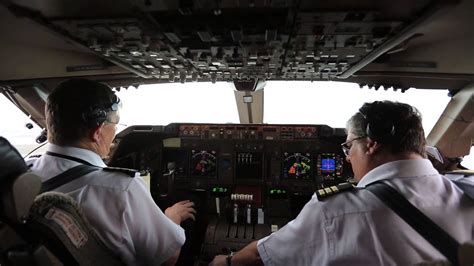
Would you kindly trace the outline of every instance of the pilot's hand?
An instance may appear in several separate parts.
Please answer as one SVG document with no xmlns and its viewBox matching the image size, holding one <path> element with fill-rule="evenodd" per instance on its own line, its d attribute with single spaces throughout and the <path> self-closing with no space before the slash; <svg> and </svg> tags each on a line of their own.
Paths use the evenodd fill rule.
<svg viewBox="0 0 474 266">
<path fill-rule="evenodd" d="M 227 266 L 226 255 L 217 255 L 219 256 L 215 256 L 215 257 L 211 263 L 210 262 L 209 266 Z"/>
<path fill-rule="evenodd" d="M 190 218 L 195 221 L 195 217 L 194 215 L 197 211 L 193 208 L 194 204 L 194 203 L 188 200 L 184 200 L 186 201 L 181 201 L 166 209 L 165 211 L 165 215 L 174 222 L 179 225 L 185 220 L 186 220 Z"/>
</svg>

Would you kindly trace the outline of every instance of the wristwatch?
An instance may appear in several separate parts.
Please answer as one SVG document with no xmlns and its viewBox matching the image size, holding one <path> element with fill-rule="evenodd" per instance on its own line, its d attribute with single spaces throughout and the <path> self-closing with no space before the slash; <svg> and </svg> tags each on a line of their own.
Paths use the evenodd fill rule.
<svg viewBox="0 0 474 266">
<path fill-rule="evenodd" d="M 231 262 L 233 255 L 234 257 L 234 252 L 230 251 L 232 252 L 226 257 L 226 261 L 228 266 L 231 266 Z"/>
</svg>

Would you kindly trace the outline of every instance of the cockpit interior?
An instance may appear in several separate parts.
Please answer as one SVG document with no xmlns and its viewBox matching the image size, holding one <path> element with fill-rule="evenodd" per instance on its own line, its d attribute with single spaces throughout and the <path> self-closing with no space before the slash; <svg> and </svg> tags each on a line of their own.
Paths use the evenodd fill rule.
<svg viewBox="0 0 474 266">
<path fill-rule="evenodd" d="M 179 121 L 164 125 L 131 125 L 115 136 L 114 148 L 107 162 L 111 166 L 135 169 L 141 172 L 157 205 L 164 209 L 181 199 L 191 199 L 196 203 L 197 214 L 196 221 L 188 226 L 189 242 L 183 252 L 182 264 L 208 263 L 215 255 L 234 251 L 277 230 L 293 219 L 317 190 L 330 194 L 332 186 L 353 180 L 353 172 L 340 146 L 346 139 L 346 130 L 321 124 L 263 124 L 264 91 L 267 81 L 335 81 L 357 83 L 359 87 L 398 91 L 432 89 L 445 91 L 451 98 L 432 130 L 426 133 L 428 144 L 439 147 L 449 157 L 468 156 L 474 142 L 474 52 L 474 0 L 375 1 L 247 0 L 111 0 L 58 1 L 1 0 L 0 5 L 0 92 L 39 126 L 45 127 L 44 107 L 48 94 L 61 82 L 70 78 L 85 78 L 106 83 L 118 90 L 148 84 L 209 82 L 209 86 L 225 82 L 233 86 L 240 123 L 186 123 Z"/>
</svg>

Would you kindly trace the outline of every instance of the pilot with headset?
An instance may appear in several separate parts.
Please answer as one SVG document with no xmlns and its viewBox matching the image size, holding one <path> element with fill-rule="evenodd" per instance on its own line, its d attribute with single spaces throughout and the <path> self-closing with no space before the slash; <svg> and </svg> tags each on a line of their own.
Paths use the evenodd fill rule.
<svg viewBox="0 0 474 266">
<path fill-rule="evenodd" d="M 409 265 L 437 261 L 456 260 L 456 250 L 450 253 L 433 245 L 432 240 L 413 226 L 410 216 L 404 216 L 388 203 L 397 195 L 396 203 L 404 201 L 412 205 L 424 214 L 427 219 L 436 224 L 455 242 L 465 242 L 472 239 L 474 216 L 474 203 L 466 199 L 466 195 L 451 182 L 439 173 L 425 157 L 425 139 L 420 115 L 416 109 L 410 105 L 387 101 L 364 104 L 357 113 L 352 116 L 347 124 L 347 140 L 342 145 L 347 161 L 351 163 L 355 178 L 358 182 L 357 187 L 340 193 L 335 189 L 331 196 L 325 197 L 316 193 L 296 218 L 278 231 L 262 239 L 251 243 L 238 252 L 215 257 L 211 265 L 324 265 Z M 382 188 L 393 193 L 384 198 L 374 188 Z M 438 231 L 430 236 L 438 237 Z"/>
<path fill-rule="evenodd" d="M 470 197 L 474 200 L 474 171 L 468 169 L 461 164 L 463 158 L 459 157 L 454 158 L 445 156 L 437 147 L 433 146 L 427 146 L 426 150 L 428 158 L 432 163 L 435 168 L 442 174 L 453 182 Z"/>
<path fill-rule="evenodd" d="M 62 83 L 49 95 L 46 107 L 46 117 L 49 145 L 47 153 L 32 163 L 31 170 L 43 178 L 43 188 L 66 193 L 74 198 L 82 208 L 88 220 L 106 246 L 116 253 L 127 265 L 145 265 L 174 264 L 178 258 L 181 247 L 185 241 L 185 234 L 179 223 L 189 218 L 194 219 L 193 201 L 181 201 L 162 212 L 154 202 L 142 179 L 136 176 L 135 171 L 124 169 L 112 169 L 107 167 L 102 160 L 109 153 L 119 119 L 120 100 L 107 85 L 93 81 L 82 79 L 73 79 Z M 72 169 L 87 169 L 82 172 Z"/>
</svg>

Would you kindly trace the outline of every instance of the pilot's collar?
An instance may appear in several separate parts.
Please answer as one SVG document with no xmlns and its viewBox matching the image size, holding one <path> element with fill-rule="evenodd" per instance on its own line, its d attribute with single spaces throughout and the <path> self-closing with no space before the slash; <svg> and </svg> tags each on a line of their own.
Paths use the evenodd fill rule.
<svg viewBox="0 0 474 266">
<path fill-rule="evenodd" d="M 412 159 L 408 160 L 401 160 L 389 162 L 379 166 L 373 169 L 366 174 L 358 183 L 357 187 L 363 188 L 372 183 L 383 180 L 394 178 L 419 177 L 418 176 L 434 175 L 438 174 L 437 170 L 432 166 L 431 162 L 427 159 Z"/>
<path fill-rule="evenodd" d="M 61 146 L 50 143 L 49 142 L 48 151 L 77 158 L 84 160 L 92 164 L 93 165 L 101 167 L 107 167 L 107 166 L 100 157 L 99 155 L 92 151 L 86 149 L 73 147 L 69 146 Z"/>
</svg>

